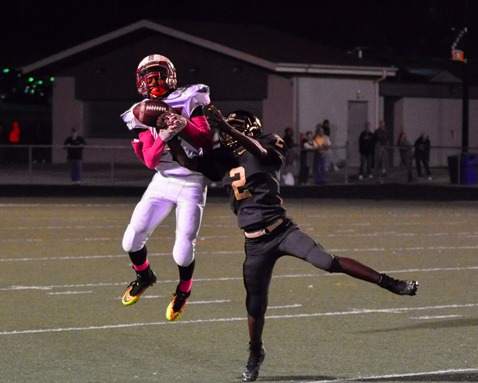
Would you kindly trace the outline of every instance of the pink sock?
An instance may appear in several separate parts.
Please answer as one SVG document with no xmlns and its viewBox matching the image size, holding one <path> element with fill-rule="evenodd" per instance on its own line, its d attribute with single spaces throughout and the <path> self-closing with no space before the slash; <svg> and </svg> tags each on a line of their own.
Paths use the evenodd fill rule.
<svg viewBox="0 0 478 383">
<path fill-rule="evenodd" d="M 193 279 L 191 279 L 187 281 L 181 280 L 180 281 L 179 286 L 179 290 L 182 292 L 189 292 L 191 289 L 193 281 Z"/>
<path fill-rule="evenodd" d="M 147 260 L 141 265 L 133 265 L 133 269 L 136 271 L 141 272 L 139 271 L 144 271 L 149 265 L 149 261 Z"/>
</svg>

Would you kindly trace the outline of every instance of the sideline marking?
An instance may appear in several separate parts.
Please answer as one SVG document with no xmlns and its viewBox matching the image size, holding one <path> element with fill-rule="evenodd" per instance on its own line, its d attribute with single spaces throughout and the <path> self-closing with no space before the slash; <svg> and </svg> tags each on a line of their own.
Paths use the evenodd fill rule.
<svg viewBox="0 0 478 383">
<path fill-rule="evenodd" d="M 467 245 L 463 246 L 433 246 L 423 247 L 419 246 L 409 247 L 402 247 L 398 248 L 394 247 L 387 248 L 383 247 L 377 248 L 335 248 L 327 249 L 328 252 L 333 253 L 359 252 L 361 253 L 384 252 L 402 252 L 423 250 L 423 251 L 474 250 L 478 249 L 478 245 Z M 31 262 L 48 261 L 71 260 L 76 261 L 86 259 L 120 258 L 126 259 L 124 254 L 108 254 L 106 255 L 71 256 L 44 257 L 0 258 L 0 262 Z M 212 256 L 233 255 L 233 256 L 238 255 L 244 256 L 244 252 L 240 250 L 233 250 L 229 251 L 201 252 L 196 252 L 197 255 L 205 256 L 206 255 Z M 166 252 L 162 253 L 153 253 L 147 255 L 149 256 L 171 256 L 171 252 Z M 214 237 L 215 240 L 218 237 Z"/>
<path fill-rule="evenodd" d="M 49 292 L 48 295 L 67 295 L 84 294 L 91 294 L 94 292 L 92 291 L 67 291 L 63 292 Z"/>
<path fill-rule="evenodd" d="M 13 286 L 0 288 L 0 292 L 5 291 L 39 290 L 47 290 L 67 288 L 98 287 L 119 286 L 126 285 L 130 282 L 124 281 L 123 282 L 101 283 L 74 284 L 66 285 L 27 286 L 21 285 L 15 285 Z M 429 268 L 399 270 L 384 270 L 383 273 L 395 274 L 419 272 L 431 272 L 454 271 L 465 271 L 478 270 L 478 266 L 468 266 L 464 267 Z M 319 270 L 317 274 L 297 274 L 275 275 L 272 277 L 273 279 L 296 278 L 336 278 L 343 277 L 345 274 L 337 273 L 326 273 Z M 199 278 L 194 280 L 198 282 L 235 281 L 242 281 L 243 277 L 221 277 L 219 278 Z M 177 280 L 158 280 L 157 283 L 162 284 L 177 283 Z"/>
<path fill-rule="evenodd" d="M 478 372 L 478 369 L 474 368 L 467 368 L 465 369 L 452 369 L 432 371 L 420 372 L 415 373 L 395 374 L 384 375 L 370 376 L 361 376 L 353 378 L 341 378 L 313 381 L 303 381 L 297 383 L 331 383 L 335 382 L 356 381 L 380 380 L 384 379 L 399 378 L 414 377 L 434 375 L 443 375 L 451 373 Z"/>
<path fill-rule="evenodd" d="M 464 316 L 462 315 L 437 315 L 433 316 L 427 316 L 411 317 L 408 319 L 415 320 L 420 320 L 437 319 L 441 319 L 456 318 L 460 318 Z"/>
<path fill-rule="evenodd" d="M 170 322 L 166 321 L 162 322 L 134 323 L 111 325 L 77 327 L 42 329 L 14 330 L 10 331 L 1 331 L 0 336 L 5 335 L 13 335 L 56 332 L 85 331 L 94 330 L 100 330 L 151 326 L 170 325 L 179 325 L 224 322 L 245 321 L 246 317 L 234 317 L 232 318 L 217 318 L 209 319 L 187 320 L 176 322 Z M 376 313 L 399 313 L 424 310 L 452 308 L 461 308 L 478 307 L 478 302 L 473 304 L 451 305 L 428 306 L 420 307 L 397 308 L 375 309 L 356 309 L 352 308 L 351 311 L 317 313 L 303 314 L 278 315 L 266 316 L 266 319 L 293 319 L 311 317 L 338 316 L 353 315 L 358 315 Z"/>
<path fill-rule="evenodd" d="M 292 304 L 290 305 L 273 306 L 269 306 L 268 309 L 278 309 L 291 308 L 295 308 L 302 307 L 302 304 Z"/>
</svg>

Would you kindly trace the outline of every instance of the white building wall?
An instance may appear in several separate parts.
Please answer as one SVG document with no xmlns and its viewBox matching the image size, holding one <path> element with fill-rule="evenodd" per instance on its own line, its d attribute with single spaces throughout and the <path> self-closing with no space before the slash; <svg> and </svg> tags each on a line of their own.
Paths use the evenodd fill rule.
<svg viewBox="0 0 478 383">
<path fill-rule="evenodd" d="M 462 142 L 462 111 L 463 105 L 462 100 L 456 99 L 405 98 L 397 102 L 394 110 L 396 127 L 395 131 L 397 136 L 400 129 L 404 129 L 412 145 L 422 132 L 427 132 L 430 136 L 432 147 L 430 162 L 431 166 L 447 166 L 447 156 L 457 154 L 456 150 L 441 148 L 439 147 L 452 147 L 461 148 Z M 478 101 L 470 100 L 469 107 L 469 143 L 470 151 L 476 152 L 478 148 Z M 433 150 L 434 145 L 438 150 Z M 394 137 L 394 143 L 398 137 Z"/>
<path fill-rule="evenodd" d="M 55 146 L 62 146 L 65 140 L 71 133 L 71 129 L 77 129 L 80 135 L 83 135 L 82 128 L 82 103 L 76 100 L 74 95 L 75 85 L 75 79 L 72 77 L 60 77 L 55 80 L 53 88 L 52 119 L 52 143 L 55 147 L 52 151 L 52 163 L 66 162 L 66 150 Z"/>
<path fill-rule="evenodd" d="M 374 129 L 383 115 L 383 104 L 377 93 L 378 83 L 372 79 L 353 79 L 296 77 L 291 79 L 271 74 L 269 81 L 268 98 L 262 102 L 258 100 L 244 100 L 250 110 L 262 109 L 265 132 L 273 131 L 282 134 L 285 127 L 290 126 L 296 129 L 296 142 L 299 142 L 300 134 L 310 130 L 315 132 L 316 126 L 326 118 L 331 121 L 333 145 L 340 147 L 345 146 L 348 136 L 348 102 L 356 100 L 367 101 L 369 106 L 368 117 Z M 458 148 L 454 152 L 443 150 L 432 150 L 431 159 L 431 166 L 447 166 L 447 155 L 458 153 L 462 143 L 462 111 L 463 105 L 461 99 L 403 98 L 395 103 L 394 114 L 394 144 L 400 129 L 405 129 L 412 144 L 422 131 L 427 131 L 430 135 L 433 147 L 445 146 Z M 65 139 L 70 133 L 72 128 L 77 128 L 83 135 L 83 104 L 75 98 L 75 79 L 61 77 L 56 80 L 53 88 L 52 133 L 52 143 L 55 147 L 52 153 L 52 162 L 57 163 L 66 161 L 66 153 L 61 147 Z M 129 163 L 138 162 L 131 150 L 121 150 L 112 158 L 112 151 L 105 151 L 98 148 L 103 145 L 129 147 L 130 139 L 87 139 L 89 149 L 85 151 L 85 162 L 102 162 L 112 160 Z M 471 152 L 478 152 L 478 100 L 469 100 L 469 147 Z"/>
<path fill-rule="evenodd" d="M 315 133 L 317 124 L 321 123 L 325 119 L 329 119 L 331 127 L 331 138 L 335 146 L 344 146 L 348 138 L 348 102 L 353 100 L 368 101 L 369 108 L 368 117 L 373 126 L 377 126 L 376 118 L 380 111 L 376 111 L 377 105 L 380 107 L 380 103 L 376 102 L 376 84 L 375 80 L 324 78 L 299 78 L 297 82 L 298 89 L 297 106 L 298 110 L 297 117 L 297 124 L 300 132 L 304 133 L 309 130 Z"/>
<path fill-rule="evenodd" d="M 77 129 L 80 135 L 84 135 L 87 145 L 84 151 L 84 163 L 102 163 L 115 162 L 136 164 L 141 165 L 131 147 L 131 139 L 89 138 L 86 131 L 84 133 L 84 119 L 85 121 L 84 103 L 75 98 L 75 78 L 60 77 L 55 80 L 53 91 L 52 130 L 52 144 L 54 147 L 52 153 L 52 162 L 57 163 L 66 162 L 66 152 L 63 148 L 64 140 L 70 135 L 73 128 Z M 120 114 L 123 111 L 118 111 L 118 119 Z M 110 147 L 107 149 L 103 148 L 106 146 Z M 127 129 L 125 124 L 124 128 Z"/>
<path fill-rule="evenodd" d="M 275 75 L 270 75 L 268 78 L 268 98 L 263 103 L 263 114 L 264 132 L 268 133 L 273 131 L 281 135 L 284 133 L 284 129 L 289 126 L 296 130 L 296 143 L 299 139 L 299 136 L 294 113 L 295 98 L 294 93 L 294 81 L 291 79 Z"/>
</svg>

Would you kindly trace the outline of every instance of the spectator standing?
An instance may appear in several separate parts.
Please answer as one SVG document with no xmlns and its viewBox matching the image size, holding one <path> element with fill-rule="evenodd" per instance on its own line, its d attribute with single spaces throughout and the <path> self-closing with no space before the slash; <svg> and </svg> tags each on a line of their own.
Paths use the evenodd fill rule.
<svg viewBox="0 0 478 383">
<path fill-rule="evenodd" d="M 12 144 L 18 144 L 20 143 L 21 135 L 21 130 L 18 121 L 14 121 L 12 124 L 12 128 L 9 134 L 9 142 Z"/>
<path fill-rule="evenodd" d="M 330 121 L 328 119 L 324 119 L 322 123 L 322 126 L 324 134 L 330 137 L 331 131 L 330 125 Z"/>
<path fill-rule="evenodd" d="M 413 153 L 413 147 L 404 131 L 401 131 L 397 140 L 397 145 L 399 149 L 400 159 L 400 167 L 407 169 L 407 178 L 410 183 L 413 179 L 412 171 Z"/>
<path fill-rule="evenodd" d="M 399 163 L 400 168 L 405 168 L 407 165 L 407 142 L 408 142 L 406 134 L 402 129 L 402 132 L 401 130 L 397 139 L 397 146 L 399 151 L 400 159 L 400 165 Z"/>
<path fill-rule="evenodd" d="M 369 122 L 366 122 L 364 129 L 359 136 L 359 145 L 360 161 L 359 176 L 359 180 L 362 180 L 364 177 L 373 178 L 372 171 L 375 147 L 375 134 L 371 131 Z"/>
<path fill-rule="evenodd" d="M 300 170 L 299 177 L 299 184 L 307 184 L 310 174 L 310 169 L 313 169 L 314 165 L 314 158 L 318 147 L 313 135 L 312 131 L 307 131 L 302 141 L 301 150 Z"/>
<path fill-rule="evenodd" d="M 327 170 L 327 156 L 326 152 L 330 150 L 331 146 L 331 142 L 329 136 L 324 134 L 323 126 L 319 125 L 314 139 L 317 145 L 317 153 L 315 157 L 315 170 L 314 168 L 315 182 L 317 184 L 321 184 L 325 182 L 325 178 Z"/>
<path fill-rule="evenodd" d="M 20 149 L 18 147 L 20 144 L 22 133 L 20 126 L 18 121 L 13 121 L 11 129 L 8 134 L 8 143 L 9 147 L 7 151 L 7 163 L 18 163 L 21 157 Z"/>
<path fill-rule="evenodd" d="M 429 162 L 431 146 L 431 142 L 428 134 L 424 132 L 417 138 L 414 144 L 414 150 L 415 148 L 414 154 L 417 172 L 418 178 L 422 178 L 422 164 L 424 168 L 429 181 L 432 180 L 431 172 L 429 166 Z"/>
<path fill-rule="evenodd" d="M 289 150 L 295 147 L 294 132 L 294 130 L 290 127 L 286 127 L 288 128 L 285 128 L 283 139 L 287 146 Z"/>
<path fill-rule="evenodd" d="M 295 184 L 294 176 L 293 173 L 296 155 L 296 146 L 294 136 L 294 130 L 290 127 L 286 127 L 284 132 L 283 139 L 288 149 L 288 153 L 285 159 L 285 164 L 282 176 L 282 180 L 285 185 L 292 186 Z"/>
<path fill-rule="evenodd" d="M 7 145 L 9 141 L 8 138 L 8 134 L 9 134 L 5 126 L 1 120 L 0 123 L 0 163 L 3 163 L 7 158 Z"/>
<path fill-rule="evenodd" d="M 333 160 L 332 151 L 332 145 L 331 145 L 330 149 L 324 152 L 325 153 L 326 169 L 326 170 L 330 170 L 337 171 L 340 169 L 338 167 Z M 328 119 L 324 119 L 322 123 L 322 127 L 323 129 L 324 135 L 328 136 L 329 139 L 332 144 L 330 121 Z"/>
<path fill-rule="evenodd" d="M 83 149 L 86 144 L 85 139 L 81 136 L 79 134 L 77 129 L 72 129 L 70 136 L 65 139 L 64 144 L 64 148 L 67 152 L 67 160 L 69 164 L 69 168 L 70 176 L 72 183 L 76 184 L 80 184 L 82 180 Z"/>
<path fill-rule="evenodd" d="M 390 137 L 389 133 L 386 128 L 385 123 L 382 119 L 374 133 L 375 139 L 375 150 L 374 163 L 375 173 L 377 178 L 384 177 L 387 175 L 389 157 L 388 153 L 390 141 Z"/>
</svg>

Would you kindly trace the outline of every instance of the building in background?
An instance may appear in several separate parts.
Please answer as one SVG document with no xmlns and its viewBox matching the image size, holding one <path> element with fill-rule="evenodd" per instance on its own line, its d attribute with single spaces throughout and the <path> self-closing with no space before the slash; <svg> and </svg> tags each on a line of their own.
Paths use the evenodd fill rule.
<svg viewBox="0 0 478 383">
<path fill-rule="evenodd" d="M 404 128 L 409 136 L 414 136 L 423 130 L 424 123 L 435 144 L 461 145 L 461 95 L 459 91 L 460 81 L 451 75 L 444 79 L 437 75 L 434 80 L 424 83 L 411 78 L 396 78 L 399 69 L 386 60 L 349 53 L 260 25 L 224 23 L 201 23 L 200 29 L 195 22 L 141 20 L 23 67 L 23 73 L 31 75 L 55 75 L 52 99 L 52 144 L 59 145 L 72 127 L 82 131 L 90 145 L 129 145 L 130 138 L 118 115 L 133 102 L 139 100 L 134 88 L 136 64 L 148 53 L 161 53 L 171 58 L 180 74 L 179 84 L 204 83 L 209 85 L 216 105 L 226 113 L 236 109 L 248 109 L 263 120 L 265 130 L 283 131 L 286 126 L 295 126 L 296 141 L 304 133 L 326 118 L 333 122 L 334 142 L 337 148 L 349 146 L 349 165 L 359 166 L 358 148 L 354 148 L 365 122 L 370 121 L 373 130 L 383 118 L 394 137 Z M 470 104 L 470 147 L 478 147 L 478 105 L 476 95 L 472 89 Z M 85 156 L 85 162 L 108 161 L 109 152 L 89 151 Z M 431 158 L 431 166 L 446 165 L 446 158 Z M 53 150 L 52 162 L 63 161 L 63 152 Z M 336 163 L 345 160 L 346 150 L 337 150 Z M 136 161 L 134 157 L 123 156 L 122 161 Z"/>
</svg>

